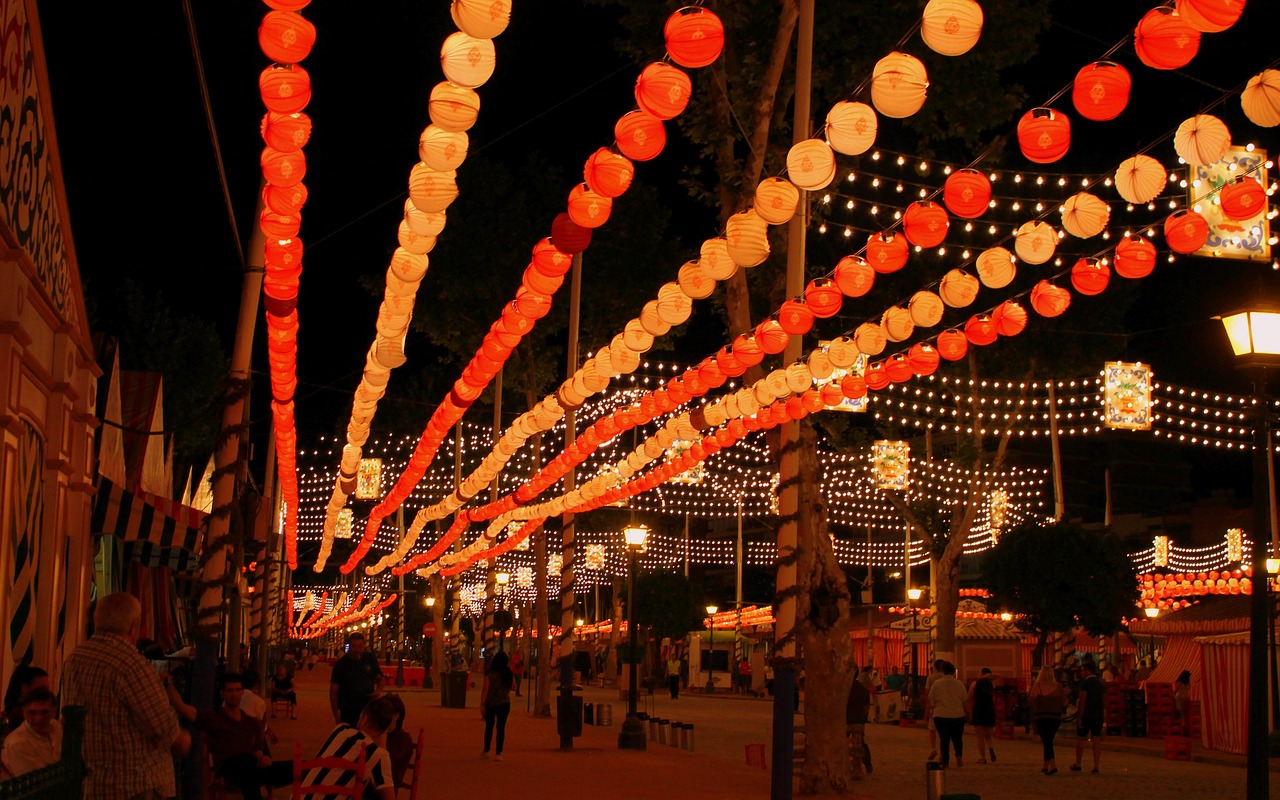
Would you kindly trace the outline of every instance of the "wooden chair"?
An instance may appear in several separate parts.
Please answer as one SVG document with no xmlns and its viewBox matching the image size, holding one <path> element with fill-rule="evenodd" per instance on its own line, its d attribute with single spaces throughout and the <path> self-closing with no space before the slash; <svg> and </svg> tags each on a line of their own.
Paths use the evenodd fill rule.
<svg viewBox="0 0 1280 800">
<path fill-rule="evenodd" d="M 294 703 L 285 698 L 277 698 L 272 700 L 271 705 L 271 717 L 274 718 L 277 716 L 277 712 L 283 709 L 283 715 L 291 718 L 295 716 L 294 709 Z"/>
<path fill-rule="evenodd" d="M 364 746 L 360 747 L 356 761 L 334 757 L 303 760 L 301 742 L 295 742 L 294 755 L 294 773 L 291 797 L 295 800 L 314 795 L 327 795 L 346 796 L 358 800 L 362 795 L 365 787 L 366 765 L 366 756 Z M 315 785 L 303 786 L 302 781 L 306 773 L 313 769 L 329 770 L 333 769 L 354 771 L 357 776 L 353 786 L 323 785 Z"/>
<path fill-rule="evenodd" d="M 420 727 L 414 753 L 407 767 L 405 776 L 397 787 L 397 795 L 400 789 L 408 790 L 408 800 L 417 800 L 417 796 L 425 737 L 424 729 Z"/>
</svg>

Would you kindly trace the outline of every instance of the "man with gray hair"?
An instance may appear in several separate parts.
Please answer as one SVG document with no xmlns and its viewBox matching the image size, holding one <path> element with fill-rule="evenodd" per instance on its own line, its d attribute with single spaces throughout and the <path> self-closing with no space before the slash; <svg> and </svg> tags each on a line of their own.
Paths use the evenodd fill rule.
<svg viewBox="0 0 1280 800">
<path fill-rule="evenodd" d="M 136 649 L 142 611 L 138 600 L 123 592 L 100 597 L 94 610 L 94 634 L 69 656 L 63 668 L 62 685 L 63 706 L 78 705 L 87 708 L 83 750 L 87 771 L 84 796 L 87 800 L 158 800 L 176 795 L 175 775 L 170 750 L 184 756 L 190 746 L 190 735 L 181 730 L 156 672 Z"/>
</svg>

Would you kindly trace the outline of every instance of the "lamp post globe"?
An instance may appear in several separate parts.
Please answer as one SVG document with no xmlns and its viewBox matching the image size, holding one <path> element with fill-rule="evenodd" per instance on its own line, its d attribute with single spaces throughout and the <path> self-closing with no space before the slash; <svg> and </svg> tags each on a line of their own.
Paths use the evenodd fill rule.
<svg viewBox="0 0 1280 800">
<path fill-rule="evenodd" d="M 1254 431 L 1253 448 L 1253 491 L 1252 572 L 1253 588 L 1250 605 L 1250 635 L 1248 676 L 1249 686 L 1266 687 L 1268 678 L 1267 647 L 1271 624 L 1270 595 L 1266 579 L 1268 545 L 1275 534 L 1271 529 L 1270 503 L 1271 427 L 1273 419 L 1267 389 L 1268 370 L 1280 367 L 1280 308 L 1272 304 L 1259 304 L 1247 309 L 1220 317 L 1239 367 L 1250 372 L 1254 381 L 1251 410 Z M 1246 793 L 1247 800 L 1262 800 L 1269 797 L 1268 728 L 1267 691 L 1250 692 L 1247 712 Z"/>
<path fill-rule="evenodd" d="M 629 646 L 628 706 L 627 715 L 620 730 L 618 742 L 619 749 L 645 750 L 647 746 L 644 725 L 637 713 L 638 681 L 637 628 L 635 621 L 635 583 L 638 572 L 638 559 L 647 539 L 648 529 L 642 526 L 631 525 L 623 531 L 629 558 L 627 601 L 628 632 Z"/>
<path fill-rule="evenodd" d="M 706 685 L 704 691 L 708 694 L 714 693 L 715 690 L 713 672 L 714 674 L 714 616 L 718 611 L 718 606 L 714 605 L 707 605 L 705 610 L 708 618 L 708 649 L 707 666 L 708 676 Z"/>
</svg>

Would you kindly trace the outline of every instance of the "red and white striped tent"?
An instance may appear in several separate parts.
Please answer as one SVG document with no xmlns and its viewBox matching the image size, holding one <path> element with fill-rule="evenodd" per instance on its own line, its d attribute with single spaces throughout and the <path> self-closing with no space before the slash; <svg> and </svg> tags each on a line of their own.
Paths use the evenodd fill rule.
<svg viewBox="0 0 1280 800">
<path fill-rule="evenodd" d="M 1247 712 L 1250 687 L 1248 677 L 1248 660 L 1250 633 L 1244 632 L 1198 637 L 1194 640 L 1200 651 L 1203 679 L 1202 694 L 1203 742 L 1206 747 L 1233 753 L 1245 754 L 1247 742 Z M 1268 698 L 1267 709 L 1272 708 Z M 1272 720 L 1269 729 L 1277 722 Z"/>
</svg>

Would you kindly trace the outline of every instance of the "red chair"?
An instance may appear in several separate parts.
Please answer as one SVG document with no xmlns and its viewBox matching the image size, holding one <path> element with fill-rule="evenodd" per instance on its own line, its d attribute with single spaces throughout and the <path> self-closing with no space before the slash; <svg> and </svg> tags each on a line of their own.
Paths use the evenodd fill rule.
<svg viewBox="0 0 1280 800">
<path fill-rule="evenodd" d="M 295 800 L 314 795 L 328 795 L 347 796 L 357 800 L 362 796 L 365 787 L 366 767 L 366 756 L 364 746 L 360 747 L 356 761 L 334 757 L 303 760 L 301 742 L 295 742 L 294 755 L 294 773 L 291 798 Z M 352 786 L 328 785 L 313 785 L 303 786 L 302 781 L 304 776 L 310 769 L 354 771 L 357 777 Z"/>
<path fill-rule="evenodd" d="M 397 787 L 397 793 L 402 789 L 408 790 L 408 800 L 416 800 L 417 796 L 425 737 L 424 729 L 420 727 L 414 753 L 406 769 L 405 776 Z"/>
</svg>

